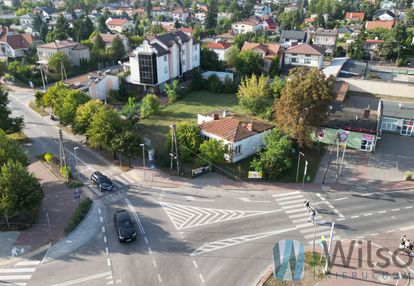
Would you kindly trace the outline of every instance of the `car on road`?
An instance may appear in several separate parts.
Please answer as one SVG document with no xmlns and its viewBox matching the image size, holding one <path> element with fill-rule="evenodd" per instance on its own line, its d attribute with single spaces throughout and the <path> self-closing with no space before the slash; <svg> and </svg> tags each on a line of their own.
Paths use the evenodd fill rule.
<svg viewBox="0 0 414 286">
<path fill-rule="evenodd" d="M 114 215 L 114 222 L 115 226 L 118 236 L 119 241 L 122 242 L 128 242 L 133 240 L 136 239 L 137 233 L 130 215 L 127 210 L 118 210 Z"/>
<path fill-rule="evenodd" d="M 111 191 L 113 188 L 113 184 L 111 180 L 100 172 L 98 171 L 96 171 L 91 174 L 90 178 L 93 184 L 97 185 L 100 190 L 103 191 Z"/>
</svg>

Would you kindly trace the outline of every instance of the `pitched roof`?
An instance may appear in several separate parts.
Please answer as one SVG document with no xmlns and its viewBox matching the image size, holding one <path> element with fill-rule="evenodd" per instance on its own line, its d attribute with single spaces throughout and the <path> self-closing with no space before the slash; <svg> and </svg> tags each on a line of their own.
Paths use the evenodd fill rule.
<svg viewBox="0 0 414 286">
<path fill-rule="evenodd" d="M 365 17 L 365 13 L 363 12 L 346 12 L 345 18 L 348 20 L 359 19 L 359 20 L 363 21 Z"/>
<path fill-rule="evenodd" d="M 248 50 L 246 51 L 258 49 L 262 50 L 265 54 L 265 57 L 270 58 L 271 58 L 279 54 L 280 50 L 280 44 L 276 43 L 271 43 L 267 44 L 257 43 L 244 42 L 244 44 L 242 48 L 242 50 Z"/>
<path fill-rule="evenodd" d="M 67 48 L 80 49 L 88 49 L 88 47 L 80 43 L 73 41 L 65 40 L 61 40 L 63 41 L 58 41 L 47 43 L 48 44 L 39 45 L 38 48 L 57 49 Z"/>
<path fill-rule="evenodd" d="M 117 19 L 112 19 L 109 21 L 108 21 L 107 25 L 118 26 L 123 26 L 126 22 L 127 24 L 128 20 L 124 18 L 119 18 Z"/>
<path fill-rule="evenodd" d="M 369 43 L 384 43 L 384 40 L 374 39 L 368 39 L 364 42 Z"/>
<path fill-rule="evenodd" d="M 316 32 L 316 36 L 321 36 L 336 37 L 338 33 L 339 32 L 335 29 L 317 29 Z"/>
<path fill-rule="evenodd" d="M 294 46 L 293 46 L 287 49 L 285 52 L 291 54 L 291 53 L 300 54 L 318 55 L 322 55 L 325 53 L 325 49 L 324 48 L 313 45 L 307 44 L 302 44 Z"/>
<path fill-rule="evenodd" d="M 104 43 L 109 44 L 113 42 L 113 41 L 117 36 L 121 38 L 122 39 L 126 36 L 119 34 L 100 33 L 99 33 Z"/>
<path fill-rule="evenodd" d="M 344 26 L 337 29 L 338 33 L 345 34 L 345 33 L 349 33 L 349 34 L 353 32 L 352 29 L 348 28 L 350 27 Z"/>
<path fill-rule="evenodd" d="M 169 51 L 163 48 L 163 47 L 156 43 L 154 43 L 150 45 L 155 48 L 157 50 L 157 54 L 158 56 L 162 56 L 168 54 L 169 52 Z"/>
<path fill-rule="evenodd" d="M 289 39 L 304 40 L 306 37 L 306 32 L 302 31 L 292 30 L 283 30 L 282 32 L 281 39 Z"/>
<path fill-rule="evenodd" d="M 0 27 L 0 42 L 3 42 L 8 44 L 11 48 L 15 50 L 18 49 L 28 49 L 30 45 L 33 41 L 33 37 L 30 34 L 26 33 L 21 33 L 23 34 L 18 33 L 7 27 Z"/>
<path fill-rule="evenodd" d="M 188 35 L 181 31 L 174 31 L 169 33 L 157 36 L 154 38 L 160 41 L 168 47 L 170 47 L 174 45 L 174 43 L 178 43 L 178 40 L 181 40 L 182 43 L 187 42 L 191 39 L 190 38 Z"/>
<path fill-rule="evenodd" d="M 245 138 L 261 133 L 265 131 L 273 128 L 273 126 L 265 123 L 259 122 L 244 121 L 242 118 L 236 116 L 234 117 L 232 116 L 221 119 L 205 122 L 200 125 L 200 129 L 204 131 L 215 135 L 223 139 L 228 141 L 233 142 L 239 141 Z M 251 123 L 251 129 L 248 128 Z"/>
<path fill-rule="evenodd" d="M 316 21 L 316 18 L 305 18 L 304 21 L 304 23 L 312 23 Z"/>
<path fill-rule="evenodd" d="M 207 43 L 204 47 L 210 49 L 227 49 L 231 47 L 231 44 L 226 42 L 220 41 L 218 42 L 211 42 Z"/>
<path fill-rule="evenodd" d="M 388 21 L 384 20 L 379 20 L 375 21 L 367 21 L 366 24 L 366 29 L 369 30 L 373 29 L 378 28 L 392 29 L 395 24 L 395 20 Z"/>
<path fill-rule="evenodd" d="M 379 9 L 375 11 L 373 18 L 376 19 L 380 17 L 382 15 L 386 14 L 390 16 L 395 19 L 396 17 L 396 16 L 393 12 L 388 9 Z"/>
<path fill-rule="evenodd" d="M 233 23 L 236 25 L 242 25 L 255 26 L 259 24 L 258 22 L 249 20 L 242 20 L 244 21 L 240 21 Z"/>
</svg>

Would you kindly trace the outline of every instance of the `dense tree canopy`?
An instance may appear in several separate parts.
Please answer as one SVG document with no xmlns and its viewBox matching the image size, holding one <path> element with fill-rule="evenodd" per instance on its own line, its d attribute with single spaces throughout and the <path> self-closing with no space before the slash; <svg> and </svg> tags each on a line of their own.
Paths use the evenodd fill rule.
<svg viewBox="0 0 414 286">
<path fill-rule="evenodd" d="M 87 130 L 96 114 L 100 113 L 104 108 L 104 106 L 102 102 L 98 100 L 90 100 L 90 101 L 78 107 L 75 117 L 74 122 L 74 131 L 79 134 L 84 134 Z"/>
<path fill-rule="evenodd" d="M 200 134 L 200 130 L 197 124 L 189 121 L 183 121 L 176 124 L 176 133 L 178 146 L 179 150 L 179 154 L 182 160 L 187 161 L 193 156 L 199 152 L 199 148 L 202 141 Z M 167 147 L 169 151 L 171 147 L 171 142 L 172 130 L 169 131 L 167 138 Z"/>
<path fill-rule="evenodd" d="M 247 51 L 241 51 L 238 56 L 236 63 L 236 68 L 239 73 L 243 76 L 249 76 L 253 74 L 259 75 L 263 72 L 262 71 L 264 65 L 264 61 L 262 57 L 259 53 L 253 51 L 249 51 L 245 50 Z"/>
<path fill-rule="evenodd" d="M 240 106 L 244 109 L 249 113 L 253 115 L 257 115 L 261 113 L 266 109 L 267 105 L 266 97 L 267 99 L 270 95 L 270 91 L 268 83 L 268 77 L 262 75 L 259 77 L 253 74 L 251 77 L 247 77 L 242 80 L 239 86 L 237 94 L 239 101 Z"/>
<path fill-rule="evenodd" d="M 1 84 L 0 87 L 0 129 L 1 129 L 8 133 L 12 133 L 20 131 L 23 126 L 23 118 L 21 117 L 12 118 L 11 115 L 11 110 L 7 107 L 8 101 L 8 93 Z"/>
</svg>

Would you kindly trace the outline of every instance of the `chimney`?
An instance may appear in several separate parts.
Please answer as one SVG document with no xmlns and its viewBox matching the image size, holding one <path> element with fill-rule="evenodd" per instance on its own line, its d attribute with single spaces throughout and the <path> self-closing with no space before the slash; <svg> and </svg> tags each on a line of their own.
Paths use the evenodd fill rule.
<svg viewBox="0 0 414 286">
<path fill-rule="evenodd" d="M 227 115 L 227 111 L 225 109 L 223 112 L 223 116 L 221 117 L 225 118 Z"/>
<path fill-rule="evenodd" d="M 213 115 L 213 120 L 218 120 L 219 118 L 219 114 L 215 113 Z"/>
<path fill-rule="evenodd" d="M 252 132 L 253 130 L 253 122 L 252 121 L 246 124 L 246 129 L 247 127 L 248 131 Z"/>
<path fill-rule="evenodd" d="M 365 108 L 364 111 L 363 119 L 364 118 L 365 119 L 369 119 L 370 111 L 370 109 L 369 108 Z"/>
</svg>

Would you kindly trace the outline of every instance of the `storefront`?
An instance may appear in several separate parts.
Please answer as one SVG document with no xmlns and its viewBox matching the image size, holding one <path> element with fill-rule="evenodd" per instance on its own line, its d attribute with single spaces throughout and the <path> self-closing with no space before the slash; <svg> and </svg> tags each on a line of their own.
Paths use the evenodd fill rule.
<svg viewBox="0 0 414 286">
<path fill-rule="evenodd" d="M 387 117 L 383 117 L 381 121 L 381 129 L 383 132 L 392 133 L 398 134 L 404 136 L 414 136 L 414 120 L 402 119 Z"/>
</svg>

